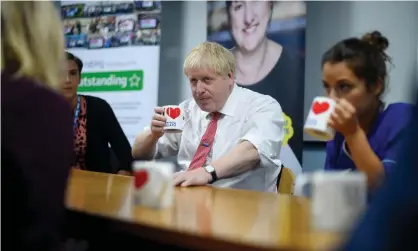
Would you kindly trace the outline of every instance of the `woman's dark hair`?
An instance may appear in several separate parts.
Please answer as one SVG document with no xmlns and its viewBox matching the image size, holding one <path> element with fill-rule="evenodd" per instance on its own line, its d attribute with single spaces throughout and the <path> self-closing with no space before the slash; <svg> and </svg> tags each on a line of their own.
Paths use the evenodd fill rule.
<svg viewBox="0 0 418 251">
<path fill-rule="evenodd" d="M 73 54 L 69 52 L 66 52 L 66 56 L 67 60 L 71 60 L 75 62 L 78 67 L 79 74 L 81 74 L 83 67 L 83 63 L 80 58 L 79 58 Z"/>
<path fill-rule="evenodd" d="M 365 81 L 368 91 L 373 86 L 380 82 L 382 83 L 382 91 L 379 95 L 383 93 L 385 89 L 385 82 L 388 72 L 386 62 L 391 63 L 391 59 L 385 52 L 389 45 L 389 40 L 378 31 L 374 31 L 370 33 L 366 33 L 362 38 L 350 38 L 342 40 L 325 52 L 322 58 L 322 68 L 325 63 L 336 63 L 345 62 L 350 69 L 352 70 L 356 77 Z"/>
</svg>

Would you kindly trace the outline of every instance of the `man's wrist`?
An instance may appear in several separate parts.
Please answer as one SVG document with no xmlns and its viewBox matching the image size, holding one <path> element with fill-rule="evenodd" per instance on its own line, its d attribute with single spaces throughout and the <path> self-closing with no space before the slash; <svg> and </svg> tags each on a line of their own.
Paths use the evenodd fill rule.
<svg viewBox="0 0 418 251">
<path fill-rule="evenodd" d="M 209 184 L 217 181 L 218 179 L 217 172 L 216 174 L 216 170 L 213 165 L 208 165 L 203 167 L 206 172 L 207 173 L 209 178 L 208 177 L 208 182 Z"/>
<path fill-rule="evenodd" d="M 159 139 L 160 138 L 164 135 L 162 134 L 153 132 L 150 128 L 149 131 L 149 132 L 148 136 L 152 142 L 157 142 Z"/>
<path fill-rule="evenodd" d="M 213 180 L 212 175 L 205 170 L 205 171 L 207 178 L 207 183 L 210 184 L 211 184 Z"/>
<path fill-rule="evenodd" d="M 147 140 L 149 147 L 150 145 L 151 150 L 149 150 L 149 158 L 154 159 L 157 154 L 158 149 L 157 145 L 158 141 L 161 136 L 156 135 L 149 129 L 146 142 Z"/>
</svg>

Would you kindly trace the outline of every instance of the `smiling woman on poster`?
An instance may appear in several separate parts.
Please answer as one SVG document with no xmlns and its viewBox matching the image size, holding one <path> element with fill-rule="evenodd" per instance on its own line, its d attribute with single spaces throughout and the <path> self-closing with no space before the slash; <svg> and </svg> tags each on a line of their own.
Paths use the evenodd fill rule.
<svg viewBox="0 0 418 251">
<path fill-rule="evenodd" d="M 231 49 L 237 61 L 237 70 L 236 81 L 241 85 L 246 86 L 258 84 L 261 81 L 271 72 L 279 60 L 283 49 L 281 45 L 271 40 L 266 37 L 267 28 L 272 16 L 272 11 L 274 6 L 272 2 L 264 1 L 252 1 L 248 2 L 236 1 L 227 1 L 227 10 L 229 21 L 231 34 L 235 43 L 235 47 Z"/>
<path fill-rule="evenodd" d="M 274 38 L 268 38 L 268 31 L 273 15 L 273 11 L 281 6 L 271 1 L 226 1 L 226 10 L 228 21 L 228 28 L 233 41 L 234 46 L 231 50 L 237 60 L 236 79 L 237 84 L 260 93 L 269 95 L 276 99 L 282 106 L 286 116 L 287 127 L 289 144 L 284 145 L 280 156 L 285 166 L 291 168 L 295 174 L 301 173 L 301 156 L 303 139 L 302 128 L 297 128 L 293 129 L 292 125 L 303 124 L 303 102 L 299 102 L 303 97 L 304 60 L 297 53 L 273 40 L 279 40 L 284 39 L 291 40 L 282 30 L 277 34 L 270 35 Z M 282 6 L 286 11 L 291 9 Z"/>
</svg>

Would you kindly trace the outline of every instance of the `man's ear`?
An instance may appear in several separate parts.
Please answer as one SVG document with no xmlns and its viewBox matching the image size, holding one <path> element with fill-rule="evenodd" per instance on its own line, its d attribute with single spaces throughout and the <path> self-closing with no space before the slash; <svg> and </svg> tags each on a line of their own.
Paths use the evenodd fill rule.
<svg viewBox="0 0 418 251">
<path fill-rule="evenodd" d="M 232 71 L 228 73 L 228 78 L 232 80 L 234 80 L 234 73 Z"/>
<path fill-rule="evenodd" d="M 233 72 L 231 72 L 233 71 L 229 72 L 227 76 L 231 87 L 232 86 L 233 86 L 235 82 L 235 78 L 233 77 L 235 77 Z"/>
</svg>

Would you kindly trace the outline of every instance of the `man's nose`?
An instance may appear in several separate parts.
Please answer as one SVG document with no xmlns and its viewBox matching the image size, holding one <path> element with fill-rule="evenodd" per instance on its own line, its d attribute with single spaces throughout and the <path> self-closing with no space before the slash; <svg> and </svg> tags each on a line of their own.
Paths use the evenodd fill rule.
<svg viewBox="0 0 418 251">
<path fill-rule="evenodd" d="M 203 84 L 201 81 L 198 81 L 196 88 L 197 93 L 200 94 L 204 93 L 205 91 Z"/>
</svg>

